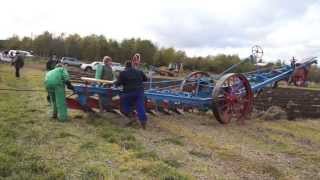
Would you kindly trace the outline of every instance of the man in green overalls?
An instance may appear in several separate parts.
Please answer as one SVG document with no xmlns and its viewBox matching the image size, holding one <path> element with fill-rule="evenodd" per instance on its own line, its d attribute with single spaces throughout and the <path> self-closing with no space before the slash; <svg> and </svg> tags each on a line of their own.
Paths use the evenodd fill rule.
<svg viewBox="0 0 320 180">
<path fill-rule="evenodd" d="M 70 82 L 69 79 L 69 75 L 67 71 L 63 66 L 62 64 L 57 64 L 55 68 L 52 70 L 46 73 L 45 79 L 44 83 L 50 97 L 51 103 L 53 107 L 53 111 L 52 118 L 57 118 L 60 120 L 59 121 L 63 122 L 67 121 L 67 108 L 65 98 L 65 85 L 66 83 L 68 89 L 73 90 L 74 90 L 74 88 Z"/>
<path fill-rule="evenodd" d="M 111 66 L 112 64 L 112 58 L 108 56 L 105 56 L 103 59 L 103 66 L 102 64 L 98 64 L 96 71 L 95 78 L 97 79 L 113 81 L 114 80 L 114 76 L 113 71 Z M 107 111 L 112 112 L 112 102 L 111 104 L 112 98 L 112 91 L 110 90 L 105 96 L 101 95 L 99 97 L 99 102 L 101 110 L 102 111 Z"/>
</svg>

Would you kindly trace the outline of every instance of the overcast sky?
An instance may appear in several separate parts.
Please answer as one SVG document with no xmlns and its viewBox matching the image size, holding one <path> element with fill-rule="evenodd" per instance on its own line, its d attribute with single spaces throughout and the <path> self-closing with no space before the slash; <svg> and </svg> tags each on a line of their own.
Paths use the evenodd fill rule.
<svg viewBox="0 0 320 180">
<path fill-rule="evenodd" d="M 77 33 L 81 35 L 102 34 L 109 38 L 120 40 L 124 38 L 138 37 L 151 40 L 159 46 L 172 47 L 183 50 L 190 56 L 199 55 L 203 56 L 224 53 L 237 54 L 241 57 L 247 57 L 251 52 L 251 47 L 256 44 L 261 45 L 265 52 L 264 57 L 266 61 L 281 59 L 288 59 L 294 56 L 298 58 L 309 56 L 320 56 L 320 0 L 201 0 L 118 0 L 114 1 L 104 0 L 12 0 L 1 2 L 0 9 L 0 39 L 5 39 L 15 34 L 21 36 L 28 36 L 41 34 L 45 30 L 57 34 L 63 32 L 68 34 Z"/>
</svg>

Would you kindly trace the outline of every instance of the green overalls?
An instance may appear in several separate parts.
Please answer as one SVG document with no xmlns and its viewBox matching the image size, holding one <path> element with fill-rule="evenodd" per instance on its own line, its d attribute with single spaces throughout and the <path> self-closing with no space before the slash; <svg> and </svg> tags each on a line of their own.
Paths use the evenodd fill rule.
<svg viewBox="0 0 320 180">
<path fill-rule="evenodd" d="M 52 115 L 55 119 L 57 116 L 59 120 L 63 122 L 68 120 L 67 119 L 67 108 L 65 100 L 65 82 L 69 80 L 69 75 L 67 71 L 67 70 L 62 67 L 58 67 L 46 73 L 45 80 L 45 85 L 49 95 L 50 96 L 51 104 L 53 107 L 53 113 Z"/>
</svg>

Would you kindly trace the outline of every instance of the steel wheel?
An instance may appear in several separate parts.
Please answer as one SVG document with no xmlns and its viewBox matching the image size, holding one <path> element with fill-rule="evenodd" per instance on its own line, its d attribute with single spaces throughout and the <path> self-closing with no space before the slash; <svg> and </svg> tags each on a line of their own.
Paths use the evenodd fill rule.
<svg viewBox="0 0 320 180">
<path fill-rule="evenodd" d="M 180 88 L 181 91 L 189 92 L 193 92 L 196 88 L 197 86 L 197 82 L 195 82 L 199 79 L 204 78 L 209 78 L 210 76 L 207 72 L 197 71 L 195 72 L 193 72 L 188 75 L 183 81 Z"/>
<path fill-rule="evenodd" d="M 216 118 L 220 123 L 225 124 L 229 123 L 233 120 L 237 120 L 243 122 L 246 116 L 250 113 L 252 109 L 253 99 L 253 94 L 249 82 L 244 75 L 240 74 L 231 73 L 225 75 L 218 80 L 215 87 L 213 91 L 213 100 L 212 109 L 214 114 Z"/>
</svg>

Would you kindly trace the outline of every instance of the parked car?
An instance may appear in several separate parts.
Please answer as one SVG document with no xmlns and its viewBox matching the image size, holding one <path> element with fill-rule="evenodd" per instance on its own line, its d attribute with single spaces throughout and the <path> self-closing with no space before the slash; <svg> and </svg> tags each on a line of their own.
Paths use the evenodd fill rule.
<svg viewBox="0 0 320 180">
<path fill-rule="evenodd" d="M 84 62 L 82 62 L 76 58 L 70 57 L 62 57 L 60 61 L 61 63 L 65 65 L 76 66 L 80 67 L 83 63 Z"/>
<path fill-rule="evenodd" d="M 86 63 L 82 64 L 81 64 L 80 68 L 85 71 L 90 72 L 95 71 L 97 67 L 98 64 L 104 64 L 100 61 L 95 61 L 89 64 L 84 64 Z"/>
<path fill-rule="evenodd" d="M 9 50 L 7 54 L 12 57 L 16 56 L 17 53 L 19 53 L 19 54 L 24 56 L 27 57 L 34 57 L 34 56 L 31 52 L 20 50 Z"/>
<path fill-rule="evenodd" d="M 85 71 L 90 72 L 95 71 L 97 69 L 97 65 L 99 64 L 103 64 L 103 62 L 99 61 L 95 61 L 89 64 L 83 64 L 79 67 Z M 118 72 L 122 71 L 126 68 L 125 67 L 121 65 L 122 64 L 116 62 L 112 62 L 111 68 L 112 66 L 113 71 Z"/>
<path fill-rule="evenodd" d="M 12 58 L 8 56 L 8 55 L 7 51 L 6 53 L 2 52 L 0 54 L 0 61 L 5 62 L 11 62 L 12 60 Z"/>
<path fill-rule="evenodd" d="M 112 66 L 113 71 L 118 72 L 124 71 L 125 67 L 121 65 L 121 64 L 116 62 L 112 62 L 111 68 Z"/>
</svg>

